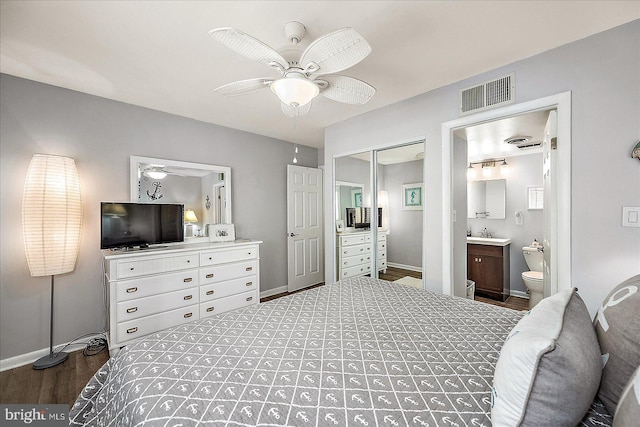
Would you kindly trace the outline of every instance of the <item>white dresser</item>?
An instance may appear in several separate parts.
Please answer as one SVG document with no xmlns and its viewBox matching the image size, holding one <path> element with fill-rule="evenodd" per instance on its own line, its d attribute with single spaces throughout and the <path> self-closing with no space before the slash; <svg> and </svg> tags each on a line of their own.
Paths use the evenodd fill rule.
<svg viewBox="0 0 640 427">
<path fill-rule="evenodd" d="M 371 231 L 340 233 L 337 236 L 337 255 L 338 279 L 344 279 L 350 277 L 369 274 L 371 273 L 372 247 Z M 379 231 L 377 239 L 377 270 L 386 272 L 387 266 L 387 241 L 385 232 Z"/>
<path fill-rule="evenodd" d="M 259 241 L 246 240 L 232 242 L 178 245 L 160 249 L 139 250 L 131 251 L 107 250 L 103 251 L 105 274 L 105 284 L 108 295 L 108 327 L 109 349 L 112 356 L 116 354 L 119 348 L 140 337 L 178 324 L 259 303 Z"/>
</svg>

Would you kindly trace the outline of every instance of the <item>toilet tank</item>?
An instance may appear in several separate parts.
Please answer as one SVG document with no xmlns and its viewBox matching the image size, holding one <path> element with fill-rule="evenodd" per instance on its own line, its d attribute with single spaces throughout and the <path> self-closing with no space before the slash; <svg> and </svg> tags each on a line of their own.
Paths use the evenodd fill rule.
<svg viewBox="0 0 640 427">
<path fill-rule="evenodd" d="M 525 260 L 531 272 L 532 271 L 536 271 L 543 272 L 543 253 L 536 248 L 526 246 L 522 248 Z"/>
</svg>

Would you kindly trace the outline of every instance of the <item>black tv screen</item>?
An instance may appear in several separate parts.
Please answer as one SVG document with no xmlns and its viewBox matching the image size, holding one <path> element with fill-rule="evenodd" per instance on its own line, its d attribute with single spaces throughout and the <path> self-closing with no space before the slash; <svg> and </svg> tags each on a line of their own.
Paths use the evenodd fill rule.
<svg viewBox="0 0 640 427">
<path fill-rule="evenodd" d="M 133 247 L 138 246 L 143 248 L 152 245 L 167 243 L 182 242 L 184 238 L 184 204 L 156 204 L 117 202 L 101 202 L 101 249 Z"/>
<path fill-rule="evenodd" d="M 346 208 L 347 227 L 362 228 L 370 228 L 371 218 L 371 208 L 357 207 L 359 208 Z M 378 209 L 378 227 L 382 227 L 382 209 L 380 206 Z"/>
</svg>

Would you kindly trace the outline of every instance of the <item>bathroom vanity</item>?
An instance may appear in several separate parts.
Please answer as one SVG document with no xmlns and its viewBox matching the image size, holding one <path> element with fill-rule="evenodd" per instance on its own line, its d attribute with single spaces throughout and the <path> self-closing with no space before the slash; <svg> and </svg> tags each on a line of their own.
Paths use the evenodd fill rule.
<svg viewBox="0 0 640 427">
<path fill-rule="evenodd" d="M 475 281 L 475 291 L 477 295 L 483 296 L 501 301 L 505 301 L 510 294 L 510 239 L 488 238 L 481 238 L 467 237 L 467 279 Z"/>
</svg>

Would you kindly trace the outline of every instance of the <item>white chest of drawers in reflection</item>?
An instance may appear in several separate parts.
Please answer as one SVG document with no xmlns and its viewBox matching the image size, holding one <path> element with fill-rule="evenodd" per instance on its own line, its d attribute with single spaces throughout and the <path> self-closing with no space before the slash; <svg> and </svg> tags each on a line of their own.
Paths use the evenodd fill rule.
<svg viewBox="0 0 640 427">
<path fill-rule="evenodd" d="M 363 231 L 361 232 L 351 232 L 337 235 L 337 255 L 338 277 L 340 279 L 362 275 L 371 274 L 372 250 L 371 231 Z M 387 241 L 385 232 L 378 232 L 377 239 L 377 265 L 378 271 L 386 272 L 387 266 Z"/>
<path fill-rule="evenodd" d="M 103 252 L 109 308 L 108 331 L 110 353 L 114 356 L 120 348 L 133 340 L 157 331 L 186 322 L 259 303 L 259 241 L 246 240 L 230 242 L 172 246 L 160 249 L 129 251 L 109 250 Z"/>
</svg>

